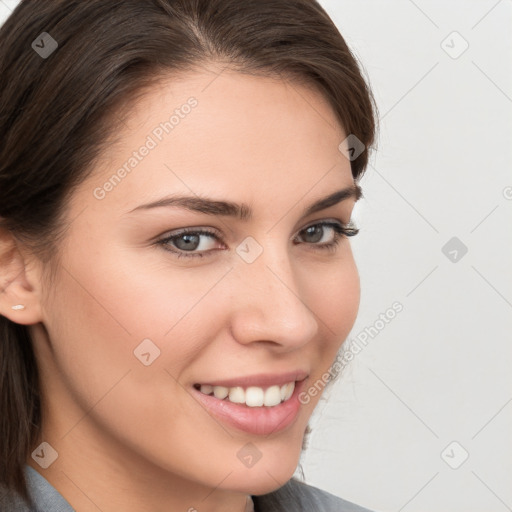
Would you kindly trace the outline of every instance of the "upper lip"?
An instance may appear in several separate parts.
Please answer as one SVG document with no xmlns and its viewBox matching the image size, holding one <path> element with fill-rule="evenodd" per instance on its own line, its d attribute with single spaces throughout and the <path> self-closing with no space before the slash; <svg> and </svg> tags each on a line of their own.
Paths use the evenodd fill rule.
<svg viewBox="0 0 512 512">
<path fill-rule="evenodd" d="M 229 388 L 232 387 L 242 387 L 244 388 L 252 386 L 262 387 L 262 388 L 274 385 L 283 385 L 292 382 L 304 380 L 308 375 L 307 371 L 300 370 L 290 371 L 290 372 L 275 374 L 261 374 L 249 375 L 225 379 L 221 379 L 209 381 L 204 381 L 198 384 L 202 385 L 221 386 Z"/>
</svg>

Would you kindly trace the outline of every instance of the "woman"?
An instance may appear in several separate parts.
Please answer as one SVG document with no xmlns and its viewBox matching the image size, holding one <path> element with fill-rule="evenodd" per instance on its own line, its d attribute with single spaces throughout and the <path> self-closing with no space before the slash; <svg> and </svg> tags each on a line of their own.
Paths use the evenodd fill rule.
<svg viewBox="0 0 512 512">
<path fill-rule="evenodd" d="M 2 510 L 100 511 L 199 511 L 364 510 L 358 506 L 293 479 L 310 416 L 321 395 L 318 390 L 336 374 L 335 359 L 355 320 L 359 302 L 359 281 L 348 238 L 358 232 L 349 222 L 374 136 L 374 110 L 370 92 L 344 40 L 319 4 L 311 0 L 53 0 L 41 2 L 22 1 L 0 31 L 0 315 L 0 482 L 3 488 Z"/>
</svg>

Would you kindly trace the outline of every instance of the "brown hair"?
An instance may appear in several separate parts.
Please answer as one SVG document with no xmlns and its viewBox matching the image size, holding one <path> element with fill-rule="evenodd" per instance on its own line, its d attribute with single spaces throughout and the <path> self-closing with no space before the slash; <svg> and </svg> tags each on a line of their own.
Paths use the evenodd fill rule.
<svg viewBox="0 0 512 512">
<path fill-rule="evenodd" d="M 316 0 L 22 0 L 0 30 L 0 229 L 7 230 L 30 247 L 50 268 L 56 257 L 58 242 L 65 232 L 63 211 L 72 190 L 84 180 L 122 121 L 122 114 L 134 99 L 164 75 L 193 70 L 195 66 L 210 62 L 222 63 L 239 72 L 290 79 L 315 86 L 330 103 L 346 133 L 355 135 L 365 146 L 363 152 L 350 162 L 354 180 L 360 179 L 368 161 L 368 151 L 374 140 L 375 108 L 371 93 L 358 64 L 336 27 Z M 41 394 L 36 362 L 27 328 L 0 316 L 0 485 L 30 501 L 24 476 L 24 466 L 39 437 L 42 419 Z M 59 46 L 44 58 L 33 45 L 45 31 Z"/>
</svg>

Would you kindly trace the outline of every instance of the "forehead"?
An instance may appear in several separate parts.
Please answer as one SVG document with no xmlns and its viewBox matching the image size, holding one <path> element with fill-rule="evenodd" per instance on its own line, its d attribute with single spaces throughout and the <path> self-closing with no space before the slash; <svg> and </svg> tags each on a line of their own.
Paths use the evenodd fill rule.
<svg viewBox="0 0 512 512">
<path fill-rule="evenodd" d="M 322 94 L 312 88 L 286 80 L 243 74 L 230 70 L 204 70 L 162 80 L 149 89 L 133 103 L 124 118 L 121 130 L 113 134 L 117 142 L 105 152 L 89 184 L 102 186 L 120 169 L 121 178 L 108 193 L 108 203 L 119 201 L 126 205 L 136 200 L 154 200 L 163 193 L 177 190 L 226 197 L 227 186 L 233 194 L 260 195 L 277 190 L 284 194 L 303 194 L 317 185 L 328 191 L 352 182 L 350 163 L 337 148 L 346 136 L 334 112 Z"/>
</svg>

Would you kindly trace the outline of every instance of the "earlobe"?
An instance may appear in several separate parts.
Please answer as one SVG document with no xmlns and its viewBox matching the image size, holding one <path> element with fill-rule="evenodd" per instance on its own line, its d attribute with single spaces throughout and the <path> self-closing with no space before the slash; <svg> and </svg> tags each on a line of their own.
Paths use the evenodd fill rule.
<svg viewBox="0 0 512 512">
<path fill-rule="evenodd" d="M 9 230 L 0 227 L 0 314 L 13 322 L 24 325 L 31 325 L 41 321 L 40 295 L 40 283 L 39 268 L 29 264 L 29 253 L 27 249 L 23 250 L 20 243 Z"/>
</svg>

